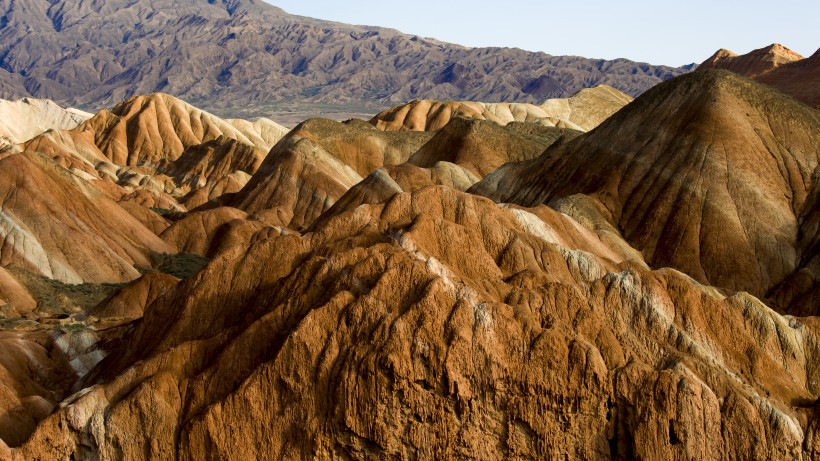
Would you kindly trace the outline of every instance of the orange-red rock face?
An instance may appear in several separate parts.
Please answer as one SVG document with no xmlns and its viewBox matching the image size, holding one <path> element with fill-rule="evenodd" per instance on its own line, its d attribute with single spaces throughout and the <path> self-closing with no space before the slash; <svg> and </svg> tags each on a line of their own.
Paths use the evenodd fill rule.
<svg viewBox="0 0 820 461">
<path fill-rule="evenodd" d="M 149 306 L 130 343 L 113 352 L 82 384 L 98 383 L 44 422 L 15 456 L 59 457 L 78 450 L 83 440 L 96 440 L 92 448 L 104 458 L 139 456 L 252 459 L 286 457 L 457 457 L 479 452 L 481 458 L 568 456 L 572 458 L 742 457 L 752 453 L 760 457 L 800 457 L 813 413 L 802 408 L 817 397 L 817 341 L 813 324 L 784 319 L 748 294 L 725 296 L 672 269 L 649 270 L 629 252 L 605 243 L 606 235 L 546 207 L 529 210 L 501 207 L 487 200 L 438 187 L 395 196 L 384 204 L 361 207 L 331 219 L 320 231 L 303 236 L 271 236 L 218 257 L 201 273 Z M 235 428 L 249 435 L 237 440 Z"/>
<path fill-rule="evenodd" d="M 806 58 L 778 44 L 773 45 L 739 56 L 727 50 L 720 50 L 706 61 L 699 66 L 697 70 L 718 69 L 725 69 L 749 77 L 773 87 L 812 107 L 820 109 L 820 50 L 810 57 Z"/>
<path fill-rule="evenodd" d="M 80 218 L 64 234 L 98 226 L 84 200 L 92 200 L 108 221 L 116 218 L 168 248 L 165 263 L 184 264 L 189 253 L 212 259 L 188 279 L 148 272 L 80 314 L 46 320 L 12 270 L 0 281 L 7 312 L 27 313 L 28 326 L 1 331 L 0 386 L 2 456 L 14 459 L 389 459 L 812 459 L 820 455 L 818 441 L 820 384 L 820 324 L 817 320 L 820 234 L 820 113 L 766 87 L 725 72 L 707 71 L 675 79 L 646 93 L 587 134 L 519 122 L 503 126 L 480 120 L 453 119 L 435 133 L 381 131 L 361 121 L 309 120 L 287 134 L 261 161 L 257 147 L 233 136 L 195 143 L 157 169 L 107 163 L 87 173 L 118 178 L 103 188 L 67 169 L 77 152 L 57 146 L 49 157 L 26 152 L 5 156 L 22 171 L 6 194 L 9 204 L 26 191 L 27 177 L 51 186 L 39 188 L 72 205 Z M 195 211 L 145 215 L 139 203 L 160 195 L 203 202 Z M 112 222 L 107 235 L 117 242 L 135 238 Z M 73 266 L 92 265 L 79 237 Z M 239 190 L 215 185 L 239 176 L 245 181 Z M 61 224 L 63 215 L 49 209 L 58 224 L 39 223 L 43 234 Z M 140 158 L 172 158 L 145 145 Z M 45 248 L 52 259 L 68 244 Z"/>
</svg>

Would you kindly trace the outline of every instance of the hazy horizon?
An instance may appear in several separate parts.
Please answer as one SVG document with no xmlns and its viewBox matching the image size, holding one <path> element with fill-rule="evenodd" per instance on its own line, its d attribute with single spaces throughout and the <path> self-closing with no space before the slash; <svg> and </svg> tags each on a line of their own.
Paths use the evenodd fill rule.
<svg viewBox="0 0 820 461">
<path fill-rule="evenodd" d="M 506 1 L 503 5 L 461 0 L 446 2 L 418 1 L 411 3 L 394 3 L 388 8 L 374 7 L 371 1 L 351 0 L 344 3 L 320 1 L 264 0 L 293 14 L 347 23 L 395 28 L 403 32 L 472 47 L 515 47 L 557 55 L 571 55 L 607 59 L 626 58 L 635 61 L 675 66 L 702 62 L 721 47 L 742 54 L 777 42 L 807 57 L 820 48 L 820 28 L 813 24 L 820 15 L 820 2 L 786 1 L 774 4 L 759 2 L 711 2 L 696 0 L 686 3 L 663 3 L 644 0 L 628 0 L 618 3 L 593 0 L 587 2 L 556 5 L 533 1 Z"/>
</svg>

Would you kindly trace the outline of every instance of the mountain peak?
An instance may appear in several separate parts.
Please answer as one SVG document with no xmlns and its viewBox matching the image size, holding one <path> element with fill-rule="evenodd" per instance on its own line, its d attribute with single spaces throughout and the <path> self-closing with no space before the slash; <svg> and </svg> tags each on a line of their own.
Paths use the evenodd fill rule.
<svg viewBox="0 0 820 461">
<path fill-rule="evenodd" d="M 801 55 L 777 43 L 755 50 L 743 55 L 739 55 L 726 49 L 721 49 L 698 66 L 698 70 L 715 69 L 724 69 L 750 77 L 762 75 L 784 64 L 804 59 Z"/>
</svg>

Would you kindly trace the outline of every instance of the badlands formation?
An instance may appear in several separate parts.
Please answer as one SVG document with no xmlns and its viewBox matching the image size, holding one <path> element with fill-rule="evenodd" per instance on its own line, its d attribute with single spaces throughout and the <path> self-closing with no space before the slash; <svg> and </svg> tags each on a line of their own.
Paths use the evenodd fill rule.
<svg viewBox="0 0 820 461">
<path fill-rule="evenodd" d="M 773 87 L 815 108 L 820 108 L 820 49 L 810 57 L 806 58 L 779 44 L 774 44 L 767 47 L 755 50 L 743 55 L 737 55 L 729 50 L 721 49 L 699 66 L 697 70 L 716 69 L 725 69 L 749 77 Z"/>
<path fill-rule="evenodd" d="M 227 459 L 817 459 L 820 455 L 820 132 L 820 111 L 768 86 L 724 70 L 705 70 L 667 80 L 634 99 L 601 86 L 538 106 L 419 100 L 378 113 L 371 121 L 310 119 L 289 131 L 267 120 L 225 120 L 161 92 L 133 97 L 72 127 L 57 127 L 0 152 L 0 346 L 0 458 L 16 460 Z"/>
</svg>

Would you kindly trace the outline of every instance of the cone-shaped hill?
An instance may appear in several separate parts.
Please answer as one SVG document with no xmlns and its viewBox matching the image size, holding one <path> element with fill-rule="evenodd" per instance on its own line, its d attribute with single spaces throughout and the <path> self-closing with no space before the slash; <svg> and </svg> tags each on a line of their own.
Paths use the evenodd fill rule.
<svg viewBox="0 0 820 461">
<path fill-rule="evenodd" d="M 726 49 L 719 50 L 712 56 L 698 66 L 697 70 L 722 69 L 750 77 L 756 77 L 765 74 L 782 65 L 805 59 L 801 55 L 779 44 L 773 44 L 766 47 L 754 50 L 744 55 L 738 55 Z"/>
<path fill-rule="evenodd" d="M 186 148 L 224 136 L 233 138 L 266 151 L 285 134 L 286 129 L 259 129 L 266 128 L 243 123 L 238 126 L 209 114 L 167 94 L 157 93 L 130 99 L 116 106 L 111 112 L 102 111 L 87 121 L 81 129 L 87 127 L 94 130 L 96 143 L 106 158 L 117 165 L 130 166 L 146 164 L 158 164 L 162 161 L 175 161 Z M 275 127 L 274 122 L 269 122 L 270 127 Z"/>
<path fill-rule="evenodd" d="M 221 194 L 240 190 L 261 163 L 266 152 L 287 133 L 286 129 L 266 118 L 253 121 L 221 119 L 167 94 L 157 93 L 132 98 L 109 110 L 101 111 L 74 129 L 48 132 L 14 148 L 42 152 L 66 166 L 85 172 L 92 177 L 111 181 L 120 187 L 102 187 L 105 191 L 118 200 L 122 198 L 161 208 L 185 209 L 176 201 L 195 207 Z"/>
<path fill-rule="evenodd" d="M 732 290 L 745 290 L 762 297 L 796 268 L 807 249 L 798 243 L 798 225 L 807 211 L 807 201 L 817 180 L 820 158 L 820 113 L 764 86 L 724 71 L 706 71 L 684 76 L 653 88 L 593 131 L 566 144 L 558 144 L 533 161 L 505 165 L 471 189 L 500 202 L 512 202 L 529 206 L 550 202 L 578 193 L 590 195 L 605 205 L 610 220 L 653 267 L 672 266 L 701 281 Z"/>
<path fill-rule="evenodd" d="M 770 85 L 815 108 L 820 109 L 820 49 L 812 55 L 805 59 L 786 64 L 758 78 L 760 82 Z"/>
</svg>

